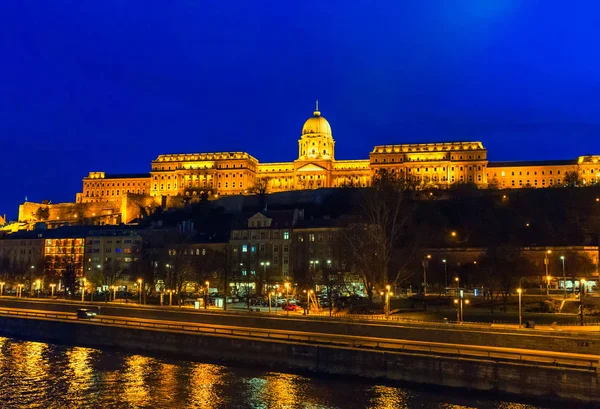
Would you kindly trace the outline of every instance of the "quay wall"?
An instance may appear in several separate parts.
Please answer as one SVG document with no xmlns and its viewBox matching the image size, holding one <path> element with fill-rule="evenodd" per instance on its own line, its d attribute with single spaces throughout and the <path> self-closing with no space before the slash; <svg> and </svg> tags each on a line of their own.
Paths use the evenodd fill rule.
<svg viewBox="0 0 600 409">
<path fill-rule="evenodd" d="M 0 336 L 40 340 L 48 342 L 103 348 L 110 347 L 136 352 L 178 356 L 184 359 L 197 359 L 269 367 L 307 371 L 318 373 L 420 383 L 442 386 L 515 394 L 548 400 L 560 400 L 597 401 L 600 396 L 600 385 L 598 372 L 593 370 L 515 363 L 484 358 L 478 359 L 468 359 L 460 357 L 380 351 L 365 349 L 292 343 L 274 340 L 270 341 L 237 337 L 102 325 L 83 321 L 55 321 L 46 319 L 0 316 Z"/>
<path fill-rule="evenodd" d="M 102 316 L 113 316 L 193 322 L 218 325 L 240 326 L 258 328 L 373 337 L 432 342 L 528 349 L 572 353 L 600 355 L 600 334 L 596 333 L 543 332 L 535 329 L 503 330 L 446 324 L 434 324 L 420 323 L 416 324 L 375 321 L 364 321 L 356 322 L 332 319 L 317 319 L 293 314 L 288 317 L 281 315 L 270 315 L 266 313 L 226 312 L 228 313 L 180 308 L 135 308 L 113 304 L 98 304 Z M 0 300 L 0 306 L 15 308 L 38 309 L 74 313 L 80 304 L 67 304 L 59 302 L 54 304 L 4 298 Z M 90 303 L 85 303 L 85 308 L 93 308 Z"/>
</svg>

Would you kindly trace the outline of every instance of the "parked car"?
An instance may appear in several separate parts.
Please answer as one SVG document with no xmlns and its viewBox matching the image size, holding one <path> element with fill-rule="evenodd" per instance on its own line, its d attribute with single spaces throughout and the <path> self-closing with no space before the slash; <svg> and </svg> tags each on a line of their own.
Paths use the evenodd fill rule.
<svg viewBox="0 0 600 409">
<path fill-rule="evenodd" d="M 80 319 L 89 319 L 94 317 L 98 314 L 96 312 L 88 310 L 89 309 L 78 309 L 77 312 L 77 318 Z"/>
<path fill-rule="evenodd" d="M 292 303 L 285 303 L 280 307 L 285 311 L 300 311 L 301 309 L 301 307 L 296 304 Z"/>
</svg>

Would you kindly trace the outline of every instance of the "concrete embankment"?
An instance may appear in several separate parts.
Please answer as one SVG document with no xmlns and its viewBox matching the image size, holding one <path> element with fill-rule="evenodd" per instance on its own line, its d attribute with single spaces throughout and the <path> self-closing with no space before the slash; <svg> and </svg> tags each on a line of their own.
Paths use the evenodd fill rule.
<svg viewBox="0 0 600 409">
<path fill-rule="evenodd" d="M 585 401 L 597 401 L 600 396 L 600 384 L 597 368 L 574 368 L 540 364 L 517 363 L 485 358 L 470 358 L 431 354 L 412 353 L 355 348 L 261 340 L 237 336 L 227 336 L 104 325 L 83 321 L 56 321 L 40 318 L 27 318 L 0 316 L 0 335 L 4 336 L 96 347 L 115 347 L 131 351 L 174 355 L 188 359 L 205 359 L 273 367 L 281 370 L 285 368 L 323 373 L 386 379 L 515 394 L 546 399 L 571 399 Z"/>
<path fill-rule="evenodd" d="M 138 318 L 176 320 L 220 325 L 243 326 L 255 328 L 286 330 L 398 339 L 433 342 L 540 350 L 559 352 L 600 355 L 600 334 L 558 331 L 551 333 L 528 329 L 516 331 L 448 324 L 420 324 L 375 322 L 363 321 L 357 322 L 340 320 L 311 318 L 297 315 L 283 316 L 269 316 L 265 313 L 222 313 L 214 311 L 193 310 L 176 308 L 138 308 L 107 304 L 98 304 L 102 315 Z M 14 308 L 43 309 L 51 311 L 74 312 L 78 306 L 61 303 L 43 303 L 30 300 L 18 300 L 5 298 L 0 300 L 0 305 Z M 89 303 L 85 303 L 87 308 L 91 308 Z"/>
</svg>

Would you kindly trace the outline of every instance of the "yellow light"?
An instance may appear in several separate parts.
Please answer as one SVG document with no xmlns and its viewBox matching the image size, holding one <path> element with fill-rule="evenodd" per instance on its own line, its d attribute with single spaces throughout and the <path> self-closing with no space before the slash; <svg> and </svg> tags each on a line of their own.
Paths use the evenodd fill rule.
<svg viewBox="0 0 600 409">
<path fill-rule="evenodd" d="M 551 280 L 551 276 L 546 276 L 547 281 L 550 281 Z"/>
<path fill-rule="evenodd" d="M 205 285 L 209 286 L 209 281 L 207 281 L 206 280 Z"/>
<path fill-rule="evenodd" d="M 428 254 L 427 257 L 427 259 L 431 259 L 431 255 Z"/>
<path fill-rule="evenodd" d="M 388 291 L 390 290 L 391 286 L 389 285 L 387 285 L 386 288 Z"/>
<path fill-rule="evenodd" d="M 380 295 L 383 296 L 384 294 L 383 290 L 381 293 L 380 291 Z"/>
<path fill-rule="evenodd" d="M 457 304 L 458 304 L 459 299 L 458 301 L 458 299 L 454 299 L 454 303 Z"/>
<path fill-rule="evenodd" d="M 464 304 L 469 304 L 470 302 L 468 299 L 464 301 L 466 303 Z"/>
<path fill-rule="evenodd" d="M 522 293 L 522 289 L 520 288 L 518 288 L 517 291 L 518 294 L 521 294 Z"/>
<path fill-rule="evenodd" d="M 455 277 L 455 281 L 458 282 L 459 280 L 459 278 L 457 277 Z"/>
<path fill-rule="evenodd" d="M 391 292 L 390 291 L 389 296 L 393 296 L 393 293 Z"/>
<path fill-rule="evenodd" d="M 551 254 L 552 252 L 552 250 L 548 249 L 547 252 L 547 254 Z"/>
<path fill-rule="evenodd" d="M 136 281 L 140 284 L 142 283 L 142 279 L 141 278 Z"/>
<path fill-rule="evenodd" d="M 454 231 L 452 231 L 451 234 L 452 237 L 456 237 L 457 233 Z"/>
</svg>

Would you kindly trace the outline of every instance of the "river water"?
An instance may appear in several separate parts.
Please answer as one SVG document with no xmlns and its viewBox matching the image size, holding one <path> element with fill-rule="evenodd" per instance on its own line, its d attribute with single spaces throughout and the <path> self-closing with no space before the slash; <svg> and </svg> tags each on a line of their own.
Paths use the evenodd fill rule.
<svg viewBox="0 0 600 409">
<path fill-rule="evenodd" d="M 512 399 L 505 399 L 466 392 L 402 386 L 371 381 L 331 377 L 316 377 L 251 368 L 242 368 L 191 361 L 152 357 L 117 351 L 16 340 L 0 337 L 0 408 L 233 408 L 306 408 L 473 409 L 544 409 L 565 408 L 564 404 L 545 405 L 520 403 Z"/>
</svg>

